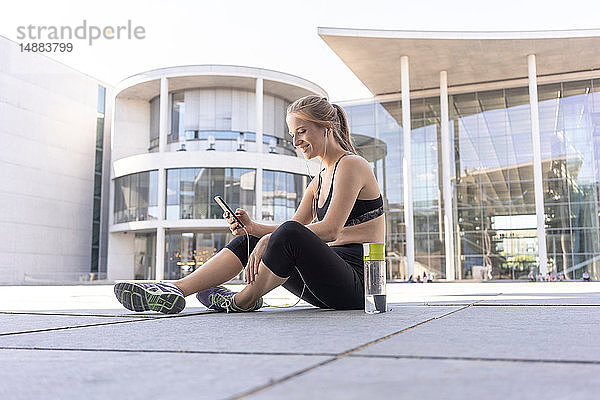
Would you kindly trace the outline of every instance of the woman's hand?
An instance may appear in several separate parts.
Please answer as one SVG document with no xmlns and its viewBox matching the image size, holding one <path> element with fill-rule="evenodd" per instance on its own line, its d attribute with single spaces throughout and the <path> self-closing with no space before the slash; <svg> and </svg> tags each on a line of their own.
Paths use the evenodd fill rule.
<svg viewBox="0 0 600 400">
<path fill-rule="evenodd" d="M 257 243 L 248 260 L 248 262 L 245 268 L 245 282 L 249 284 L 253 282 L 258 272 L 259 265 L 261 261 L 263 255 L 266 249 L 270 237 L 270 233 L 262 237 Z"/>
<path fill-rule="evenodd" d="M 246 231 L 239 226 L 239 224 L 233 216 L 231 216 L 229 212 L 224 212 L 223 216 L 228 222 L 231 233 L 236 236 L 241 235 L 245 235 L 247 230 L 248 235 L 253 235 L 253 227 L 254 223 L 244 209 L 238 208 L 235 210 L 235 214 L 245 227 L 246 229 Z"/>
</svg>

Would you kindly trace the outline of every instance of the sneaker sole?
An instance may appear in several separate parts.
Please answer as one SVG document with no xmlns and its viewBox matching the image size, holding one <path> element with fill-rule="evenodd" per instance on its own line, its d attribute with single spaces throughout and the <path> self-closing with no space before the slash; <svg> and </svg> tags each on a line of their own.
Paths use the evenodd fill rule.
<svg viewBox="0 0 600 400">
<path fill-rule="evenodd" d="M 185 298 L 175 293 L 169 293 L 155 294 L 145 289 L 136 283 L 123 282 L 115 284 L 114 292 L 118 300 L 126 309 L 137 312 L 151 311 L 155 311 L 167 314 L 175 314 L 181 312 L 185 307 Z"/>
</svg>

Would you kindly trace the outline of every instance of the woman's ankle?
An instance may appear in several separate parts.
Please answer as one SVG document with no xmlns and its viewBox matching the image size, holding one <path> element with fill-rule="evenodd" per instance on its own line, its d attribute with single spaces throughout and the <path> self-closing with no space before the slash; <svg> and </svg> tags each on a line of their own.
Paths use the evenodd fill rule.
<svg viewBox="0 0 600 400">
<path fill-rule="evenodd" d="M 240 309 L 243 310 L 248 310 L 253 307 L 253 302 L 250 302 L 248 305 L 248 302 L 244 302 L 243 299 L 240 299 L 236 300 L 236 296 L 239 296 L 240 294 L 239 292 L 232 297 L 232 300 L 235 306 Z"/>
<path fill-rule="evenodd" d="M 186 297 L 193 293 L 189 293 L 186 291 L 185 284 L 184 284 L 180 281 L 176 281 L 174 282 L 170 282 L 176 287 L 183 293 L 184 297 Z"/>
</svg>

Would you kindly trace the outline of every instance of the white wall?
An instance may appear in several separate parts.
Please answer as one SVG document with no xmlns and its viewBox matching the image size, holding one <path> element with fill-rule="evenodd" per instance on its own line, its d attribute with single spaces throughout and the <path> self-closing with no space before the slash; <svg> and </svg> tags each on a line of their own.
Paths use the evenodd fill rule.
<svg viewBox="0 0 600 400">
<path fill-rule="evenodd" d="M 122 158 L 133 155 L 147 153 L 149 145 L 150 119 L 150 102 L 143 100 L 125 99 L 117 98 L 115 103 L 114 118 L 114 123 L 112 141 L 112 158 L 113 162 Z"/>
<path fill-rule="evenodd" d="M 107 269 L 109 280 L 128 280 L 134 278 L 134 267 L 135 245 L 134 247 L 135 236 L 135 232 L 119 232 L 117 233 L 110 233 L 108 238 L 109 246 Z"/>
<path fill-rule="evenodd" d="M 27 280 L 73 280 L 90 271 L 96 125 L 98 81 L 37 53 L 21 53 L 18 44 L 0 36 L 0 284 L 19 284 Z"/>
</svg>

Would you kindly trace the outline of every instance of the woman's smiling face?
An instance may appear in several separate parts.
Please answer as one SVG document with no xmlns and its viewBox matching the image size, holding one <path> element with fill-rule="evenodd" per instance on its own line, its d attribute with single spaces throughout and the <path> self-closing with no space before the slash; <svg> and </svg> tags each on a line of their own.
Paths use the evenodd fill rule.
<svg viewBox="0 0 600 400">
<path fill-rule="evenodd" d="M 289 133 L 292 137 L 294 146 L 303 152 L 303 154 L 306 159 L 310 159 L 323 154 L 325 141 L 325 128 L 313 122 L 304 120 L 298 117 L 293 114 L 289 114 L 286 119 L 289 129 Z"/>
</svg>

